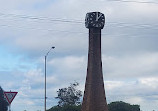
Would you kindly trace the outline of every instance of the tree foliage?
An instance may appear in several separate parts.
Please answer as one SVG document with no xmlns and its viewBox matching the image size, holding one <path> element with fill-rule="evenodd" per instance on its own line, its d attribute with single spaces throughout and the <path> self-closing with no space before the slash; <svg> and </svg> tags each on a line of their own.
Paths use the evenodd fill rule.
<svg viewBox="0 0 158 111">
<path fill-rule="evenodd" d="M 80 84 L 77 82 L 73 82 L 75 83 L 71 83 L 69 87 L 65 88 L 62 88 L 57 91 L 58 96 L 56 97 L 55 98 L 59 100 L 58 102 L 58 106 L 63 107 L 61 106 L 66 106 L 73 105 L 71 106 L 80 105 L 80 98 L 82 95 L 82 91 L 81 91 L 75 88 Z"/>
<path fill-rule="evenodd" d="M 7 111 L 8 109 L 8 105 L 9 105 L 5 98 L 4 97 L 4 92 L 2 88 L 0 86 L 0 111 Z"/>
<path fill-rule="evenodd" d="M 138 105 L 131 105 L 128 103 L 126 103 L 121 101 L 117 101 L 115 102 L 111 102 L 109 105 L 108 103 L 108 107 L 109 111 L 140 111 L 140 106 Z M 76 106 L 72 105 L 66 105 L 62 107 L 58 106 L 55 106 L 48 110 L 46 111 L 81 111 L 81 105 Z"/>
<path fill-rule="evenodd" d="M 117 102 L 113 102 L 109 104 L 108 103 L 108 107 L 109 111 L 140 111 L 140 106 L 138 105 L 131 105 L 127 103 L 120 101 L 115 101 Z"/>
<path fill-rule="evenodd" d="M 55 98 L 59 100 L 58 103 L 58 105 L 51 108 L 52 109 L 46 110 L 49 111 L 80 111 L 81 109 L 80 97 L 82 96 L 82 92 L 81 91 L 76 89 L 76 88 L 79 84 L 78 82 L 74 82 L 73 84 L 71 83 L 69 87 L 65 88 L 62 88 L 57 91 L 58 96 L 56 97 Z M 140 106 L 138 105 L 131 105 L 128 103 L 126 103 L 121 101 L 117 101 L 115 102 L 111 102 L 108 106 L 109 111 L 140 111 Z"/>
<path fill-rule="evenodd" d="M 81 105 L 75 106 L 77 105 L 66 105 L 62 107 L 59 106 L 55 106 L 48 110 L 46 111 L 80 111 L 81 109 Z"/>
</svg>

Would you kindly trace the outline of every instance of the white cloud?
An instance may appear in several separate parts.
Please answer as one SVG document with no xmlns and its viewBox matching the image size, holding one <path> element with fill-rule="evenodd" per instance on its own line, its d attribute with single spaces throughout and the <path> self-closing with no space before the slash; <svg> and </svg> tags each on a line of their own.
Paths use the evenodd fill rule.
<svg viewBox="0 0 158 111">
<path fill-rule="evenodd" d="M 139 103 L 143 102 L 142 98 L 140 97 L 133 97 L 128 99 L 127 100 L 127 101 L 133 104 L 135 104 L 136 101 L 138 105 Z"/>
<path fill-rule="evenodd" d="M 158 102 L 157 99 L 157 78 L 153 79 L 154 78 L 140 78 L 142 79 L 134 80 L 129 80 L 123 81 L 125 80 L 119 81 L 115 80 L 111 81 L 105 81 L 105 90 L 108 103 L 114 101 L 123 101 L 132 104 L 137 104 L 141 106 L 141 110 L 147 111 L 148 110 L 152 108 L 157 108 L 156 104 Z M 154 104 L 150 105 L 148 104 L 151 103 L 156 103 Z"/>
<path fill-rule="evenodd" d="M 86 58 L 81 56 L 82 57 L 71 56 L 67 56 L 65 57 L 52 59 L 52 62 L 51 60 L 50 65 L 52 64 L 55 71 L 58 75 L 55 76 L 59 76 L 58 77 L 63 79 L 74 80 L 79 80 L 84 77 L 85 73 L 86 73 L 85 70 L 86 72 L 86 65 L 87 63 Z M 85 72 L 84 74 L 83 72 L 84 72 Z"/>
<path fill-rule="evenodd" d="M 151 91 L 152 88 L 153 89 L 157 90 L 158 86 L 158 78 L 156 77 L 151 77 L 149 78 L 141 78 L 140 77 L 139 82 L 146 87 L 149 87 Z"/>
<path fill-rule="evenodd" d="M 154 53 L 145 53 L 139 54 L 127 55 L 122 57 L 118 57 L 114 56 L 114 57 L 107 56 L 103 56 L 103 65 L 104 73 L 106 78 L 124 78 L 138 78 L 142 76 L 142 75 L 148 77 L 157 76 L 157 71 L 158 71 L 156 67 L 158 64 L 158 53 L 156 52 Z"/>
<path fill-rule="evenodd" d="M 0 78 L 6 78 L 9 82 L 6 83 L 1 80 L 2 85 L 7 89 L 13 89 L 19 92 L 14 102 L 13 106 L 14 110 L 25 110 L 23 109 L 32 110 L 43 109 L 44 81 L 44 56 L 47 51 L 52 45 L 56 47 L 52 54 L 49 55 L 47 66 L 47 83 L 48 97 L 53 98 L 56 94 L 56 90 L 59 88 L 65 87 L 75 80 L 80 83 L 79 89 L 84 90 L 84 83 L 86 78 L 88 42 L 88 29 L 85 28 L 84 23 L 84 19 L 87 12 L 94 11 L 100 11 L 104 13 L 106 17 L 106 23 L 105 27 L 102 31 L 102 40 L 103 64 L 105 87 L 108 102 L 116 100 L 123 100 L 135 104 L 140 104 L 143 109 L 147 109 L 146 107 L 150 105 L 148 109 L 157 108 L 157 105 L 152 105 L 149 103 L 157 103 L 157 72 L 158 60 L 157 37 L 156 39 L 157 32 L 156 28 L 158 19 L 157 13 L 158 9 L 156 4 L 149 4 L 117 2 L 109 2 L 105 0 L 85 0 L 87 1 L 77 0 L 56 0 L 52 1 L 38 0 L 30 1 L 32 0 L 4 0 L 6 1 L 0 1 L 0 13 L 0 25 L 1 29 L 0 34 L 0 42 L 2 47 L 11 54 L 20 55 L 28 55 L 23 57 L 18 64 L 26 66 L 25 71 L 18 71 L 19 67 L 14 67 L 17 69 L 12 69 L 13 72 L 6 72 L 5 75 L 9 75 L 12 79 L 5 76 L 0 76 Z M 62 19 L 82 21 L 83 23 L 80 24 L 72 23 L 54 22 L 50 20 L 57 19 Z M 46 20 L 35 20 L 27 18 L 22 18 L 22 16 L 15 16 L 17 15 L 22 15 L 40 17 L 44 16 Z M 150 24 L 141 26 L 133 24 Z M 24 65 L 29 62 L 31 65 Z M 52 102 L 49 101 L 49 105 L 51 106 Z M 13 77 L 17 81 L 12 81 Z M 56 101 L 52 101 L 54 106 Z"/>
<path fill-rule="evenodd" d="M 31 84 L 35 84 L 33 83 L 39 84 L 44 83 L 44 80 L 43 75 L 44 75 L 41 71 L 43 70 L 39 69 L 36 69 L 38 70 L 32 70 L 28 71 L 25 75 L 26 78 L 23 82 L 27 84 L 27 83 Z"/>
<path fill-rule="evenodd" d="M 108 90 L 109 91 L 119 87 L 122 87 L 125 83 L 122 81 L 106 81 L 104 82 L 105 84 L 106 90 Z"/>
</svg>

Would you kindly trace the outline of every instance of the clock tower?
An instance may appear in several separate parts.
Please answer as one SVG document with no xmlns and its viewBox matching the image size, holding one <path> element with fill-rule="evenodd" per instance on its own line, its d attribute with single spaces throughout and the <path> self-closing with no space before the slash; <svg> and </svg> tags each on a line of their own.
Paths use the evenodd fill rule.
<svg viewBox="0 0 158 111">
<path fill-rule="evenodd" d="M 108 111 L 108 109 L 105 94 L 104 86 L 102 69 L 101 50 L 101 29 L 103 29 L 105 21 L 105 19 L 104 14 L 103 14 L 99 12 L 91 12 L 86 14 L 85 23 L 86 28 L 90 29 L 89 30 L 89 43 L 88 58 L 87 75 L 86 79 L 84 95 L 82 104 L 81 111 Z"/>
</svg>

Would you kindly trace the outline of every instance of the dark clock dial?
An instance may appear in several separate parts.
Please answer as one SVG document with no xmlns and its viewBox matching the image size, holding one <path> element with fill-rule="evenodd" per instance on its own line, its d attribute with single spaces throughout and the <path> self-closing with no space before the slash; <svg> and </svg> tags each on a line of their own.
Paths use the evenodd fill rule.
<svg viewBox="0 0 158 111">
<path fill-rule="evenodd" d="M 102 29 L 104 27 L 105 19 L 104 14 L 103 14 L 99 12 L 90 12 L 92 13 L 88 13 L 86 14 L 85 23 L 86 28 L 98 28 Z"/>
</svg>

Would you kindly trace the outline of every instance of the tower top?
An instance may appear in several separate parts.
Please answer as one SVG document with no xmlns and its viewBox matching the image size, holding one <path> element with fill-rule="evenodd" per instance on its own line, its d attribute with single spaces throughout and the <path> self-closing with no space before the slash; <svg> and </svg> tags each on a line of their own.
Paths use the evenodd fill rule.
<svg viewBox="0 0 158 111">
<path fill-rule="evenodd" d="M 105 22 L 105 17 L 103 13 L 99 12 L 90 12 L 86 14 L 85 23 L 86 28 L 91 29 L 89 28 L 94 28 L 103 29 Z"/>
</svg>

